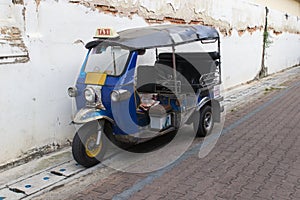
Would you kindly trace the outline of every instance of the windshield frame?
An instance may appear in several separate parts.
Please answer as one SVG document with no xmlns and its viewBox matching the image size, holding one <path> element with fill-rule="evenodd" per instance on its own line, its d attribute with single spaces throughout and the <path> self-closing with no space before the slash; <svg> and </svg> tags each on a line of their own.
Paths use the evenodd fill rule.
<svg viewBox="0 0 300 200">
<path fill-rule="evenodd" d="M 131 50 L 127 48 L 123 48 L 125 47 L 121 45 L 118 45 L 116 42 L 115 44 L 108 42 L 102 41 L 93 47 L 89 49 L 89 51 L 85 62 L 82 71 L 86 73 L 92 73 L 106 74 L 106 76 L 111 77 L 120 77 L 124 75 L 128 67 L 128 65 L 131 59 L 132 55 L 134 51 Z M 88 64 L 91 54 L 92 56 L 92 51 L 100 45 L 103 43 L 105 43 L 108 45 L 106 46 L 116 47 L 114 46 L 119 47 L 125 50 L 128 50 L 128 55 L 124 66 L 122 66 L 123 69 L 121 73 L 117 75 L 109 74 L 107 74 L 103 72 L 91 72 L 93 71 L 87 72 L 86 69 L 86 68 Z"/>
</svg>

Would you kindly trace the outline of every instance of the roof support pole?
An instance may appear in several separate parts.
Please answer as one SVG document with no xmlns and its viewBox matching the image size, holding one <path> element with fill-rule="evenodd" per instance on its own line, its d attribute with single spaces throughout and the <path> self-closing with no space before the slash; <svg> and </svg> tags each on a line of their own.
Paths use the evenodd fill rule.
<svg viewBox="0 0 300 200">
<path fill-rule="evenodd" d="M 172 45 L 172 52 L 173 68 L 174 83 L 175 89 L 175 93 L 176 97 L 178 95 L 177 86 L 177 75 L 176 62 L 175 47 L 176 46 Z"/>
<path fill-rule="evenodd" d="M 221 63 L 222 63 L 221 60 L 221 55 L 222 57 L 221 53 L 221 49 L 220 38 L 218 38 L 218 52 L 220 56 L 219 59 L 219 67 L 218 65 L 219 69 L 219 74 L 220 78 L 219 79 L 219 83 L 222 84 L 222 78 Z"/>
</svg>

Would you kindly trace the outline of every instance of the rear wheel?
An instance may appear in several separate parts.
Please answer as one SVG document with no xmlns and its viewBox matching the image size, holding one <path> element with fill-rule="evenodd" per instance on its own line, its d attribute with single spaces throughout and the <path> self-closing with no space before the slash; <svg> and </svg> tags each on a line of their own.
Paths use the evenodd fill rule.
<svg viewBox="0 0 300 200">
<path fill-rule="evenodd" d="M 214 122 L 212 110 L 211 106 L 207 105 L 200 110 L 200 116 L 199 120 L 195 120 L 193 124 L 194 130 L 196 132 L 196 136 L 199 137 L 204 137 L 212 132 L 213 126 L 214 126 Z"/>
<path fill-rule="evenodd" d="M 97 121 L 95 122 L 91 122 L 84 125 L 78 131 L 75 135 L 73 140 L 72 147 L 72 153 L 74 158 L 77 162 L 79 164 L 85 167 L 91 167 L 99 163 L 103 158 L 105 154 L 107 146 L 107 144 L 105 140 L 104 132 L 101 133 L 101 137 L 99 143 L 100 144 L 97 144 L 98 134 L 98 125 Z"/>
</svg>

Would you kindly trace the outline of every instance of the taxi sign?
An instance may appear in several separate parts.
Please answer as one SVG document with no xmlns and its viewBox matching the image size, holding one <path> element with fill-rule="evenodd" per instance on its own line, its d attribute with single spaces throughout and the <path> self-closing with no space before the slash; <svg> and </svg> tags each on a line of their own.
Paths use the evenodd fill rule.
<svg viewBox="0 0 300 200">
<path fill-rule="evenodd" d="M 97 28 L 96 33 L 94 37 L 95 38 L 115 38 L 120 36 L 116 33 L 116 31 L 111 28 Z"/>
</svg>

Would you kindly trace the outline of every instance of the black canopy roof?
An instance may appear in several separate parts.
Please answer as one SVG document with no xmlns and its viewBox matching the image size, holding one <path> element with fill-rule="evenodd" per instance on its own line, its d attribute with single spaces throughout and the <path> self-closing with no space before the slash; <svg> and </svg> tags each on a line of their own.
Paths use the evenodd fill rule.
<svg viewBox="0 0 300 200">
<path fill-rule="evenodd" d="M 199 25 L 160 25 L 156 26 L 152 26 L 140 28 L 129 29 L 122 31 L 118 32 L 120 37 L 116 38 L 104 39 L 100 39 L 90 42 L 85 47 L 89 49 L 104 41 L 114 45 L 119 45 L 129 49 L 146 49 L 155 47 L 159 47 L 176 45 L 193 41 L 201 40 L 205 40 L 218 39 L 219 35 L 216 29 L 211 27 Z"/>
</svg>

